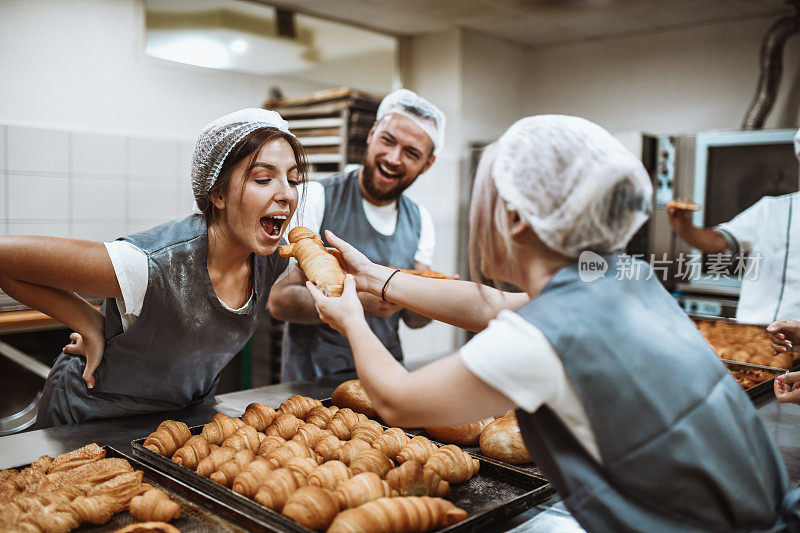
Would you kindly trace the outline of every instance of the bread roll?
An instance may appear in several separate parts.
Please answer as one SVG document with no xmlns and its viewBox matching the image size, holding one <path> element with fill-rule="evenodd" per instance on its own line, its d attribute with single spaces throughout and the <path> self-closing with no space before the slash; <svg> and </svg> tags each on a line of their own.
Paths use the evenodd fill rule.
<svg viewBox="0 0 800 533">
<path fill-rule="evenodd" d="M 478 444 L 482 430 L 490 423 L 494 420 L 494 416 L 486 419 L 466 425 L 426 427 L 425 430 L 432 439 L 448 444 L 469 445 L 473 445 Z"/>
<path fill-rule="evenodd" d="M 358 379 L 346 381 L 339 385 L 334 391 L 331 398 L 332 403 L 340 408 L 349 408 L 358 413 L 361 413 L 368 417 L 376 417 L 376 412 L 371 401 Z"/>
<path fill-rule="evenodd" d="M 481 453 L 485 456 L 512 464 L 523 464 L 533 462 L 523 441 L 517 420 L 515 416 L 505 416 L 492 422 L 482 431 L 479 441 Z"/>
</svg>

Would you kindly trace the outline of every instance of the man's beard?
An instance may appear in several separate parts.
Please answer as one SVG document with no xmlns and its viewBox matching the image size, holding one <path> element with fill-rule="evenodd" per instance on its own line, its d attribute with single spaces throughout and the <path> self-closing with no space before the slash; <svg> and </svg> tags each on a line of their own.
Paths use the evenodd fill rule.
<svg viewBox="0 0 800 533">
<path fill-rule="evenodd" d="M 365 159 L 362 163 L 362 169 L 363 179 L 361 184 L 371 198 L 378 202 L 387 202 L 397 200 L 402 194 L 415 180 L 410 180 L 404 181 L 398 180 L 396 185 L 388 190 L 382 191 L 376 187 L 376 175 L 377 169 L 375 165 L 369 162 Z"/>
</svg>

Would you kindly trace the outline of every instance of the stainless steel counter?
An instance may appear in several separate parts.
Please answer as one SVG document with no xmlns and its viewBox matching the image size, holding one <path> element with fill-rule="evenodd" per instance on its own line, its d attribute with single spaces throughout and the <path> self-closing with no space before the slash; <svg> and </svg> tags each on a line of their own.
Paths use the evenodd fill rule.
<svg viewBox="0 0 800 533">
<path fill-rule="evenodd" d="M 238 417 L 250 402 L 259 402 L 276 407 L 294 393 L 322 399 L 329 397 L 336 386 L 349 377 L 325 378 L 311 382 L 292 382 L 219 395 L 214 403 L 207 403 L 176 412 L 167 412 L 105 420 L 70 426 L 32 431 L 0 438 L 0 469 L 13 467 L 29 463 L 44 454 L 54 456 L 77 448 L 91 442 L 113 446 L 124 453 L 131 455 L 130 441 L 148 435 L 162 420 L 171 418 L 181 420 L 191 426 L 206 423 L 218 412 Z M 758 412 L 779 448 L 793 484 L 800 482 L 800 406 L 778 404 L 770 394 L 755 399 Z M 561 531 L 574 531 L 574 524 L 564 511 L 558 496 L 554 496 L 548 502 L 494 527 L 493 531 L 513 531 L 518 532 L 551 531 L 555 526 Z"/>
</svg>

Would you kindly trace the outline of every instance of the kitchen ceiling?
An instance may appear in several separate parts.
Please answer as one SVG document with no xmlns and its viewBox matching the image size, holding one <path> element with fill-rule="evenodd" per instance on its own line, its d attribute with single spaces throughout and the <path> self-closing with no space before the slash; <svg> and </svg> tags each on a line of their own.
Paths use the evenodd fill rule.
<svg viewBox="0 0 800 533">
<path fill-rule="evenodd" d="M 788 0 L 425 0 L 279 0 L 254 0 L 267 4 L 345 22 L 401 36 L 441 31 L 456 27 L 475 30 L 530 47 L 546 46 L 586 40 L 593 40 L 702 25 L 737 19 L 774 16 L 793 12 Z"/>
</svg>

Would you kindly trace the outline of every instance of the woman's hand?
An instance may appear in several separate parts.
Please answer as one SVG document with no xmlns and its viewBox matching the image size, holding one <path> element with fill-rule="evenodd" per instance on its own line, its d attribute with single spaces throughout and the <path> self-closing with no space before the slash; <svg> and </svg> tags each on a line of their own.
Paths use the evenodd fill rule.
<svg viewBox="0 0 800 533">
<path fill-rule="evenodd" d="M 70 336 L 71 343 L 63 347 L 63 352 L 68 354 L 82 356 L 86 358 L 86 365 L 82 377 L 90 389 L 94 387 L 96 382 L 93 374 L 102 360 L 104 352 L 105 341 L 102 329 L 98 332 L 89 332 L 83 335 L 73 332 Z"/>
<path fill-rule="evenodd" d="M 775 321 L 768 326 L 767 330 L 774 354 L 777 354 L 789 351 L 796 345 L 800 345 L 800 322 L 793 320 L 784 318 Z"/>
<path fill-rule="evenodd" d="M 791 403 L 800 404 L 800 372 L 789 372 L 777 376 L 774 380 L 774 393 L 778 402 L 783 403 Z"/>
<path fill-rule="evenodd" d="M 356 286 L 359 290 L 375 294 L 375 290 L 380 291 L 380 286 L 376 286 L 377 280 L 380 276 L 379 271 L 386 268 L 372 262 L 363 254 L 347 242 L 335 236 L 330 230 L 326 230 L 326 239 L 335 249 L 328 249 L 336 256 L 345 272 L 352 274 Z"/>
<path fill-rule="evenodd" d="M 315 303 L 316 308 L 321 320 L 347 337 L 353 326 L 366 325 L 363 308 L 356 291 L 354 278 L 350 273 L 345 276 L 343 294 L 338 297 L 327 297 L 311 282 L 307 280 L 306 285 Z"/>
</svg>

